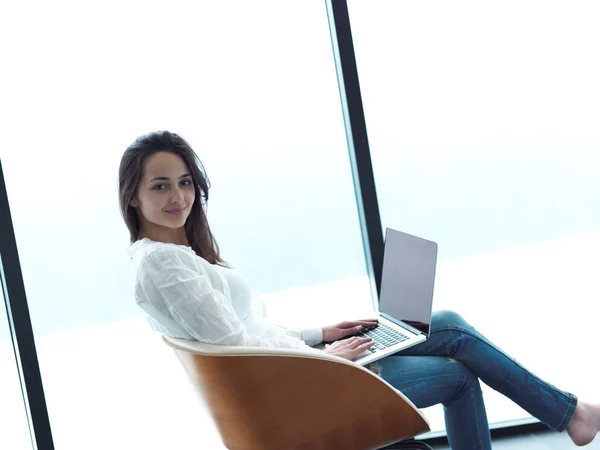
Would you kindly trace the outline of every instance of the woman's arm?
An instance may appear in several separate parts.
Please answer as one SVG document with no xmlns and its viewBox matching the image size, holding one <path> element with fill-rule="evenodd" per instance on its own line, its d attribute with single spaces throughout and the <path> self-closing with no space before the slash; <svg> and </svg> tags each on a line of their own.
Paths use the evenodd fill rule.
<svg viewBox="0 0 600 450">
<path fill-rule="evenodd" d="M 274 330 L 278 334 L 284 333 L 289 336 L 304 341 L 307 345 L 312 346 L 319 344 L 323 341 L 323 329 L 319 327 L 311 328 L 289 328 L 274 324 L 268 321 L 267 307 L 264 301 L 257 291 L 253 289 L 252 310 L 252 314 L 255 316 L 254 321 L 258 324 L 262 324 L 262 327 L 270 331 Z"/>
<path fill-rule="evenodd" d="M 285 333 L 263 336 L 250 333 L 238 317 L 229 300 L 219 291 L 213 288 L 207 275 L 196 270 L 193 254 L 174 249 L 158 249 L 146 256 L 140 263 L 139 281 L 143 290 L 144 296 L 150 304 L 159 310 L 164 304 L 175 321 L 197 340 L 208 343 L 220 345 L 310 349 L 304 342 Z"/>
</svg>

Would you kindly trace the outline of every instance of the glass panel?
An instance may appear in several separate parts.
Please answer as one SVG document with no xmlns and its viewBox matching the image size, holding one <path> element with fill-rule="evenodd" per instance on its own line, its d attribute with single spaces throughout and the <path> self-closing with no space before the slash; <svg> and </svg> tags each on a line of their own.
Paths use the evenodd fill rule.
<svg viewBox="0 0 600 450">
<path fill-rule="evenodd" d="M 2 431 L 0 435 L 0 449 L 29 450 L 33 448 L 19 375 L 14 352 L 9 324 L 6 312 L 5 304 L 8 300 L 4 291 L 2 269 L 0 260 L 0 294 L 2 294 L 0 309 L 0 397 L 0 424 L 2 424 Z"/>
<path fill-rule="evenodd" d="M 598 204 L 600 157 L 600 98 L 598 53 L 600 40 L 600 7 L 597 2 L 509 1 L 495 4 L 475 1 L 441 2 L 392 1 L 364 2 L 352 0 L 349 7 L 383 224 L 437 241 L 440 247 L 434 309 L 454 309 L 534 372 L 563 389 L 587 399 L 598 400 L 593 360 L 597 307 L 600 240 L 600 209 Z M 488 388 L 485 393 L 490 423 L 527 417 L 527 413 Z M 434 429 L 443 429 L 441 407 L 426 412 Z"/>
<path fill-rule="evenodd" d="M 13 132 L 5 137 L 5 171 L 55 443 L 60 450 L 110 448 L 185 448 L 200 440 L 202 448 L 221 448 L 220 440 L 203 407 L 198 402 L 172 352 L 147 325 L 133 301 L 127 231 L 118 212 L 116 185 L 118 163 L 123 152 L 136 136 L 157 129 L 170 129 L 188 139 L 203 161 L 213 186 L 209 204 L 209 219 L 224 259 L 246 274 L 268 303 L 271 318 L 282 325 L 323 325 L 325 321 L 352 318 L 372 306 L 365 265 L 325 7 L 322 2 L 272 2 L 171 2 L 167 5 L 132 1 L 107 2 L 98 8 L 76 2 L 37 2 L 35 7 L 13 2 L 9 30 L 13 44 L 6 61 L 11 68 L 4 96 L 7 113 L 2 122 Z"/>
</svg>

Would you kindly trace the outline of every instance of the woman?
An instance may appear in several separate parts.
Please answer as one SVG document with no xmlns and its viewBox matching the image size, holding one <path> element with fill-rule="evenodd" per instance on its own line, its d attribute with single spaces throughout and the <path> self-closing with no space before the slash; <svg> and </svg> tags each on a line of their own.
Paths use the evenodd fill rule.
<svg viewBox="0 0 600 450">
<path fill-rule="evenodd" d="M 261 300 L 242 274 L 227 266 L 221 258 L 205 214 L 209 183 L 200 161 L 187 142 L 176 134 L 165 131 L 141 136 L 124 152 L 119 169 L 119 190 L 121 211 L 129 231 L 132 245 L 129 251 L 136 265 L 135 297 L 139 306 L 146 311 L 151 327 L 167 336 L 198 340 L 212 344 L 292 348 L 318 352 L 309 346 L 331 341 L 324 352 L 351 360 L 374 344 L 369 339 L 353 337 L 361 328 L 377 326 L 376 320 L 362 320 L 307 330 L 285 329 L 272 325 L 263 317 Z M 444 406 L 447 433 L 451 447 L 460 450 L 491 449 L 490 435 L 479 379 L 511 399 L 552 429 L 567 432 L 576 445 L 585 445 L 593 440 L 600 428 L 600 406 L 581 402 L 574 395 L 561 391 L 536 377 L 496 347 L 457 314 L 450 311 L 440 311 L 433 314 L 430 338 L 425 342 L 379 361 L 380 375 L 421 409 L 441 402 Z"/>
</svg>

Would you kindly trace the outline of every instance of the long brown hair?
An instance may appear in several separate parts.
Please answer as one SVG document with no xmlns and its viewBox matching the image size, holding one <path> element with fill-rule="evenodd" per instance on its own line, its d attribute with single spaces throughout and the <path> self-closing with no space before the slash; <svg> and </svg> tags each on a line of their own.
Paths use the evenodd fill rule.
<svg viewBox="0 0 600 450">
<path fill-rule="evenodd" d="M 205 210 L 207 203 L 210 184 L 204 168 L 198 157 L 186 140 L 174 133 L 167 131 L 157 131 L 138 137 L 126 150 L 121 159 L 119 170 L 119 199 L 121 214 L 130 233 L 130 240 L 132 244 L 140 238 L 140 228 L 139 219 L 135 210 L 130 204 L 136 193 L 142 174 L 145 162 L 147 158 L 159 152 L 169 152 L 181 157 L 189 169 L 193 181 L 195 192 L 195 197 L 190 214 L 185 223 L 185 232 L 189 244 L 196 254 L 211 263 L 226 266 L 219 253 L 219 248 L 208 224 Z"/>
</svg>

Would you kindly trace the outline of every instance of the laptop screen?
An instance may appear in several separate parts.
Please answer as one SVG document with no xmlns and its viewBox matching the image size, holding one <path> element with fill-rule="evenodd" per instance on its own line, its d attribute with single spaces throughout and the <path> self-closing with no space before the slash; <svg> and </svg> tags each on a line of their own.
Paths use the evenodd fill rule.
<svg viewBox="0 0 600 450">
<path fill-rule="evenodd" d="M 428 335 L 430 328 L 435 274 L 437 258 L 437 243 L 388 228 L 386 232 L 379 307 L 379 311 L 388 318 L 401 321 Z"/>
</svg>

